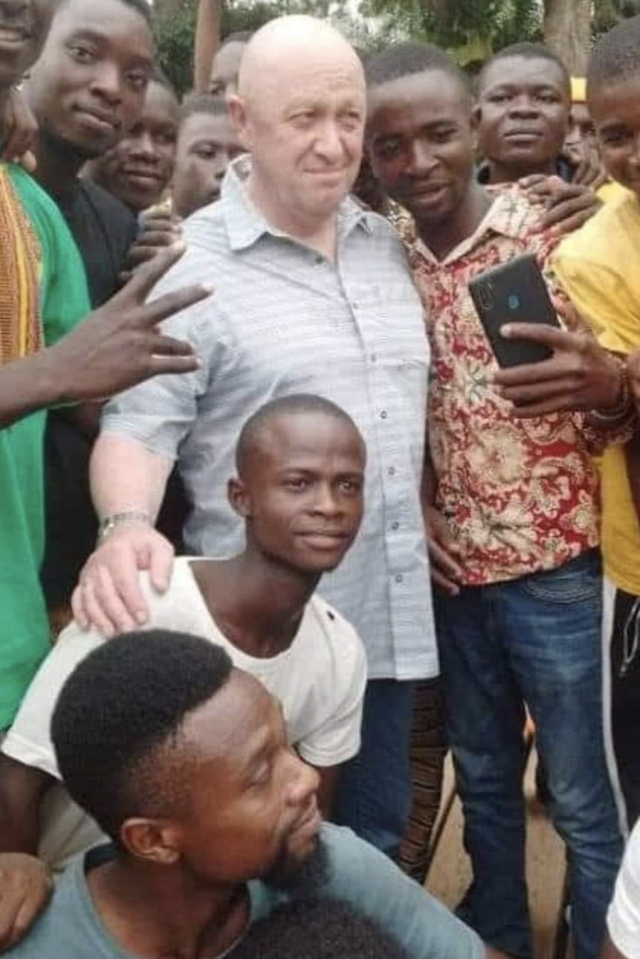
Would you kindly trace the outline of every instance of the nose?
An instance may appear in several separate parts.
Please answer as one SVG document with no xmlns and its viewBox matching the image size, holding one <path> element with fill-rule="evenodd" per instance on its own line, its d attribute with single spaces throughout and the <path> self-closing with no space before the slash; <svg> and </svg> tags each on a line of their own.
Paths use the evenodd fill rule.
<svg viewBox="0 0 640 959">
<path fill-rule="evenodd" d="M 539 114 L 539 108 L 534 99 L 528 93 L 522 93 L 512 99 L 509 110 L 510 116 L 525 117 L 537 117 Z"/>
<path fill-rule="evenodd" d="M 91 86 L 92 91 L 111 103 L 118 103 L 121 99 L 121 77 L 120 72 L 117 66 L 107 61 L 104 61 L 97 65 Z"/>
<path fill-rule="evenodd" d="M 0 0 L 0 10 L 5 18 L 10 19 L 20 20 L 24 19 L 24 15 L 27 11 L 29 6 L 28 0 Z"/>
<path fill-rule="evenodd" d="M 315 149 L 317 153 L 324 157 L 327 161 L 335 163 L 340 161 L 344 154 L 344 144 L 339 130 L 336 123 L 329 118 L 323 125 L 315 142 Z"/>
<path fill-rule="evenodd" d="M 412 146 L 409 160 L 409 164 L 407 172 L 412 176 L 417 177 L 426 175 L 437 165 L 437 161 L 428 145 L 422 141 L 415 141 Z"/>
<path fill-rule="evenodd" d="M 328 483 L 322 483 L 317 485 L 315 492 L 313 503 L 313 513 L 325 516 L 335 516 L 341 512 L 341 508 L 332 486 Z"/>
<path fill-rule="evenodd" d="M 132 152 L 132 154 L 138 158 L 142 158 L 151 162 L 157 161 L 158 155 L 154 141 L 149 132 L 145 131 L 136 138 Z"/>
<path fill-rule="evenodd" d="M 286 794 L 287 803 L 292 806 L 304 807 L 317 793 L 320 785 L 320 777 L 316 769 L 301 760 L 294 751 L 290 751 L 289 755 L 290 769 L 290 777 Z"/>
</svg>

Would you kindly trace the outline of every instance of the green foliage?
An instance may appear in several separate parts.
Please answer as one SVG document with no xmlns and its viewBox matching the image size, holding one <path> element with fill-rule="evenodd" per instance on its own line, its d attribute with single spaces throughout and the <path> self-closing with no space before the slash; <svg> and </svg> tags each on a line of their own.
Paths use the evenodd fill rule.
<svg viewBox="0 0 640 959">
<path fill-rule="evenodd" d="M 388 40 L 411 38 L 428 40 L 454 52 L 463 64 L 483 59 L 495 50 L 519 40 L 539 38 L 541 30 L 541 0 L 429 0 L 361 0 L 360 11 L 363 16 L 377 16 L 381 18 L 382 32 Z"/>
<path fill-rule="evenodd" d="M 160 7 L 155 22 L 154 30 L 159 53 L 159 63 L 181 96 L 191 89 L 193 73 L 193 58 L 198 0 L 181 0 L 176 4 L 169 3 Z M 233 32 L 255 30 L 271 19 L 285 14 L 306 13 L 318 16 L 343 16 L 349 21 L 346 11 L 348 0 L 227 0 L 223 8 L 222 29 L 223 37 Z"/>
</svg>

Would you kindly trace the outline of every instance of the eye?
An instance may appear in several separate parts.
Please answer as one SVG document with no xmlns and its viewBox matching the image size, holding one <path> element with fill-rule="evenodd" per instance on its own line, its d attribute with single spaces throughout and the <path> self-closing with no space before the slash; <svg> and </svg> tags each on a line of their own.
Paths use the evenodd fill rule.
<svg viewBox="0 0 640 959">
<path fill-rule="evenodd" d="M 215 147 L 211 146 L 201 146 L 194 149 L 193 153 L 201 159 L 206 160 L 212 160 L 218 155 L 218 151 Z"/>
<path fill-rule="evenodd" d="M 396 139 L 388 139 L 374 144 L 374 151 L 377 157 L 384 159 L 389 159 L 397 155 L 400 151 L 400 141 Z"/>
<path fill-rule="evenodd" d="M 143 90 L 147 87 L 149 80 L 148 72 L 142 71 L 131 71 L 126 76 L 127 83 L 134 89 L 139 90 Z"/>
<path fill-rule="evenodd" d="M 91 63 L 95 58 L 95 54 L 93 50 L 84 44 L 76 43 L 68 47 L 74 59 L 80 63 Z"/>
<path fill-rule="evenodd" d="M 537 98 L 541 101 L 545 103 L 549 103 L 549 104 L 557 102 L 558 100 L 557 96 L 553 93 L 549 92 L 540 92 Z"/>
<path fill-rule="evenodd" d="M 488 101 L 492 103 L 498 104 L 506 102 L 511 98 L 509 94 L 505 93 L 494 93 L 487 97 Z"/>
<path fill-rule="evenodd" d="M 309 482 L 305 477 L 289 477 L 284 482 L 284 486 L 288 489 L 295 492 L 300 492 L 304 491 L 308 488 Z"/>
<path fill-rule="evenodd" d="M 343 492 L 354 495 L 359 493 L 362 488 L 362 482 L 358 480 L 352 480 L 346 479 L 340 482 L 340 488 Z"/>
</svg>

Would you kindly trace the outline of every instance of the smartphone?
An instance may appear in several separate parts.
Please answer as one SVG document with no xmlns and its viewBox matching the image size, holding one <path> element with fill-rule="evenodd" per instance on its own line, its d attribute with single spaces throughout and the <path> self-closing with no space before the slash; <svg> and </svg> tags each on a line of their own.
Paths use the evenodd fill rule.
<svg viewBox="0 0 640 959">
<path fill-rule="evenodd" d="M 541 344 L 522 339 L 516 340 L 504 338 L 501 334 L 502 327 L 511 322 L 541 323 L 556 327 L 560 325 L 543 276 L 534 255 L 525 254 L 480 275 L 469 283 L 469 291 L 475 307 L 500 367 L 510 367 L 538 362 L 548 359 L 553 351 Z"/>
</svg>

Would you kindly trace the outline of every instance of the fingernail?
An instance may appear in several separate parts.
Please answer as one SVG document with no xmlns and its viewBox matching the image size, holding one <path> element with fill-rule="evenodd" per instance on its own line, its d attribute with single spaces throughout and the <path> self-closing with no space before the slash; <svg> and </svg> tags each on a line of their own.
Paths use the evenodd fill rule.
<svg viewBox="0 0 640 959">
<path fill-rule="evenodd" d="M 180 239 L 172 243 L 170 248 L 172 252 L 182 252 L 186 249 L 186 245 L 184 241 Z"/>
<path fill-rule="evenodd" d="M 209 294 L 213 293 L 215 289 L 215 285 L 208 283 L 202 283 L 201 286 L 202 290 Z"/>
<path fill-rule="evenodd" d="M 145 611 L 138 610 L 135 614 L 135 618 L 138 625 L 144 625 L 147 619 Z"/>
</svg>

